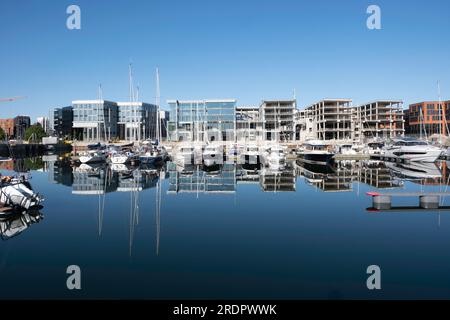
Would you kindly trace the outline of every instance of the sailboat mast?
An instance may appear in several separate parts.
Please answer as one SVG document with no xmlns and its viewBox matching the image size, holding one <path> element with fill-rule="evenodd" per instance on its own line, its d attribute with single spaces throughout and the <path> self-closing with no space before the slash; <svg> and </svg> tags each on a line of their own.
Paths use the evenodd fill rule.
<svg viewBox="0 0 450 320">
<path fill-rule="evenodd" d="M 442 144 L 442 136 L 445 136 L 446 134 L 445 121 L 446 123 L 446 114 L 444 109 L 442 106 L 441 98 L 440 81 L 437 82 L 438 92 L 439 109 L 440 111 L 441 119 L 440 124 L 441 122 L 441 136 L 440 141 Z"/>
<path fill-rule="evenodd" d="M 156 138 L 158 142 L 159 143 L 161 139 L 160 117 L 160 93 L 159 74 L 159 69 L 157 66 L 156 71 L 156 133 L 157 137 Z"/>
</svg>

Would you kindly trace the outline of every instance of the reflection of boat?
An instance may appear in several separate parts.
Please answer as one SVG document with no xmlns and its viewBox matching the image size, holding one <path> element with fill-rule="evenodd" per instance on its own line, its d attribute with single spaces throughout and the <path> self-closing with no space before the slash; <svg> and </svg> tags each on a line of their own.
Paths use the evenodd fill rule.
<svg viewBox="0 0 450 320">
<path fill-rule="evenodd" d="M 428 144 L 429 142 L 412 139 L 397 139 L 392 145 L 386 146 L 383 150 L 383 156 L 397 159 L 406 160 L 417 162 L 436 162 L 439 157 L 442 154 L 443 150 L 435 146 Z"/>
<path fill-rule="evenodd" d="M 222 164 L 223 164 L 223 149 L 221 145 L 217 144 L 211 144 L 207 146 L 203 152 L 203 162 L 205 167 L 212 166 L 216 166 Z"/>
<path fill-rule="evenodd" d="M 106 161 L 106 157 L 104 153 L 100 151 L 88 151 L 90 152 L 86 152 L 80 155 L 79 159 L 81 163 L 97 163 Z"/>
<path fill-rule="evenodd" d="M 326 165 L 331 163 L 335 153 L 330 152 L 328 147 L 323 141 L 317 140 L 310 140 L 304 143 L 304 150 L 302 160 L 307 163 L 314 164 Z"/>
<path fill-rule="evenodd" d="M 264 166 L 267 166 L 274 169 L 283 169 L 285 165 L 286 161 L 286 156 L 283 149 L 279 146 L 272 146 L 262 153 L 261 161 Z"/>
<path fill-rule="evenodd" d="M 297 165 L 298 165 L 306 171 L 315 174 L 321 174 L 325 175 L 329 174 L 333 174 L 335 173 L 335 169 L 330 165 L 322 165 L 306 163 L 306 162 L 301 163 L 301 161 L 297 161 Z"/>
<path fill-rule="evenodd" d="M 442 174 L 440 170 L 435 163 L 427 163 L 415 162 L 407 164 L 398 164 L 386 162 L 386 166 L 399 176 L 403 178 L 414 179 L 432 179 L 441 178 Z"/>
<path fill-rule="evenodd" d="M 12 238 L 20 234 L 25 230 L 31 225 L 39 222 L 43 219 L 43 215 L 39 211 L 38 209 L 34 209 L 26 211 L 14 213 L 6 218 L 0 220 L 0 235 L 3 240 L 7 240 Z"/>
<path fill-rule="evenodd" d="M 242 155 L 239 157 L 243 160 L 242 161 L 241 163 L 255 165 L 260 164 L 260 158 L 258 146 L 250 144 L 246 146 L 242 152 Z"/>
<path fill-rule="evenodd" d="M 128 172 L 132 170 L 132 168 L 125 164 L 118 164 L 112 163 L 111 166 L 111 170 L 117 172 Z"/>
</svg>

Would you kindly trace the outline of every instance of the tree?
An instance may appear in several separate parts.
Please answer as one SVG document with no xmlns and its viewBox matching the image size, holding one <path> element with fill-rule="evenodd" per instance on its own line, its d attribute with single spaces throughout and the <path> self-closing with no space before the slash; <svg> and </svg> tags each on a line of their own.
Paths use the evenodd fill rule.
<svg viewBox="0 0 450 320">
<path fill-rule="evenodd" d="M 6 139 L 6 135 L 3 129 L 4 128 L 0 128 L 0 141 L 4 141 Z"/>
<path fill-rule="evenodd" d="M 26 129 L 25 134 L 25 140 L 30 141 L 30 140 L 39 142 L 43 139 L 42 138 L 46 136 L 46 134 L 43 128 L 39 125 L 33 125 Z"/>
</svg>

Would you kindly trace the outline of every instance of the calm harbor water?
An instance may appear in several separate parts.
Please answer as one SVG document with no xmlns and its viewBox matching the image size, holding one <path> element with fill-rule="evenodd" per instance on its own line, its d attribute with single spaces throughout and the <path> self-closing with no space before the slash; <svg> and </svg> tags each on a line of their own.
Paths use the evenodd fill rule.
<svg viewBox="0 0 450 320">
<path fill-rule="evenodd" d="M 199 299 L 220 298 L 229 299 L 252 298 L 256 299 L 345 298 L 395 299 L 412 298 L 450 298 L 450 211 L 370 212 L 371 200 L 365 193 L 369 191 L 447 191 L 449 175 L 446 162 L 418 167 L 400 167 L 396 165 L 372 162 L 356 162 L 340 163 L 331 168 L 304 166 L 294 162 L 280 172 L 267 169 L 256 170 L 232 164 L 225 165 L 217 172 L 206 172 L 196 166 L 180 168 L 170 162 L 156 172 L 151 168 L 92 166 L 71 167 L 67 158 L 52 156 L 1 163 L 2 173 L 29 172 L 33 189 L 46 197 L 41 218 L 11 238 L 20 222 L 3 221 L 0 245 L 0 297 L 4 299 L 27 298 L 62 298 L 67 299 L 90 298 Z M 79 265 L 82 273 L 82 291 L 69 291 L 66 287 L 66 268 L 70 265 Z M 374 264 L 380 266 L 382 274 L 382 290 L 374 292 L 366 288 L 367 267 Z M 397 206 L 417 206 L 417 199 L 404 198 L 393 202 Z M 450 205 L 450 199 L 443 198 L 441 205 Z"/>
</svg>

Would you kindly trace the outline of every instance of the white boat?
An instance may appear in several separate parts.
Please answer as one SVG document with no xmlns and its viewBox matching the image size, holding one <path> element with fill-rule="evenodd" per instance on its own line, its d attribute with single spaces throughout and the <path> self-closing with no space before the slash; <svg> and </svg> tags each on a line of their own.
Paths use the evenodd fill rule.
<svg viewBox="0 0 450 320">
<path fill-rule="evenodd" d="M 302 159 L 304 162 L 312 164 L 327 165 L 331 163 L 335 154 L 330 151 L 330 147 L 324 142 L 320 140 L 310 140 L 304 143 L 304 148 L 303 155 L 301 155 Z"/>
<path fill-rule="evenodd" d="M 126 164 L 138 160 L 138 156 L 132 152 L 127 152 L 129 151 L 125 152 L 120 152 L 111 154 L 110 159 L 111 163 L 114 164 Z"/>
<path fill-rule="evenodd" d="M 163 161 L 163 157 L 155 150 L 149 150 L 139 156 L 140 163 L 143 164 L 148 164 L 152 165 L 157 163 Z"/>
<path fill-rule="evenodd" d="M 411 139 L 396 139 L 393 144 L 384 147 L 382 154 L 383 157 L 397 159 L 406 160 L 416 162 L 436 162 L 443 152 L 441 148 L 431 145 L 428 142 L 419 140 Z"/>
<path fill-rule="evenodd" d="M 383 142 L 369 142 L 365 148 L 364 147 L 364 152 L 365 154 L 374 155 L 379 155 L 383 152 L 384 144 Z"/>
<path fill-rule="evenodd" d="M 80 155 L 79 159 L 81 163 L 93 163 L 104 162 L 106 161 L 106 157 L 104 153 L 104 152 L 99 151 L 91 150 Z"/>
<path fill-rule="evenodd" d="M 175 155 L 174 160 L 175 163 L 180 166 L 186 166 L 184 165 L 194 164 L 194 147 L 190 145 L 185 145 L 179 147 Z"/>
<path fill-rule="evenodd" d="M 0 188 L 0 203 L 5 206 L 18 207 L 23 208 L 27 210 L 33 207 L 39 206 L 43 200 L 41 196 L 33 191 L 28 183 L 20 179 L 6 177 L 6 179 L 2 177 L 2 182 Z"/>
<path fill-rule="evenodd" d="M 276 146 L 272 146 L 265 150 L 262 154 L 261 158 L 261 162 L 264 166 L 269 167 L 273 169 L 283 169 L 286 163 L 286 156 L 282 147 L 277 145 Z"/>
<path fill-rule="evenodd" d="M 208 167 L 209 166 L 219 165 L 223 164 L 223 149 L 222 145 L 218 144 L 211 144 L 207 146 L 203 152 L 203 161 L 204 165 Z"/>
<path fill-rule="evenodd" d="M 337 146 L 336 151 L 338 154 L 345 155 L 355 155 L 357 154 L 357 150 L 356 152 L 354 145 L 350 144 L 343 144 Z"/>
</svg>

